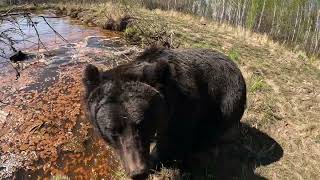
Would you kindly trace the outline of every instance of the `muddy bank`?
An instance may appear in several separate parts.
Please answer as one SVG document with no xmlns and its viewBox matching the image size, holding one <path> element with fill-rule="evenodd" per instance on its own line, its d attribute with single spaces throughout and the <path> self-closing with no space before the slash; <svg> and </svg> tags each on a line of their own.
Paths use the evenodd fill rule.
<svg viewBox="0 0 320 180">
<path fill-rule="evenodd" d="M 0 179 L 19 179 L 23 177 L 28 179 L 49 178 L 56 175 L 64 175 L 74 179 L 102 179 L 116 179 L 123 176 L 119 161 L 111 150 L 92 130 L 91 126 L 86 117 L 82 100 L 83 91 L 81 82 L 82 72 L 86 64 L 92 63 L 103 69 L 108 69 L 130 61 L 140 50 L 135 47 L 128 47 L 122 39 L 108 32 L 102 33 L 94 32 L 95 36 L 87 36 L 91 33 L 72 33 L 76 38 L 72 43 L 52 46 L 49 55 L 47 51 L 34 51 L 31 47 L 28 51 L 41 55 L 22 64 L 21 77 L 16 81 L 14 72 L 9 70 L 4 74 L 0 74 L 0 147 Z"/>
</svg>

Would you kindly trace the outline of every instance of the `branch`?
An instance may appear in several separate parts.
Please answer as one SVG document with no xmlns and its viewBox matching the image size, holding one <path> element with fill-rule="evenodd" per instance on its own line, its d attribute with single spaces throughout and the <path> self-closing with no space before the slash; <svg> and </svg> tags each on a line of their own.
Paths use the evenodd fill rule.
<svg viewBox="0 0 320 180">
<path fill-rule="evenodd" d="M 40 16 L 38 17 L 42 17 L 45 22 L 53 32 L 61 38 L 65 43 L 70 44 L 63 36 L 59 33 L 50 25 L 46 19 L 46 17 L 44 16 Z M 52 18 L 54 17 L 49 17 Z"/>
<path fill-rule="evenodd" d="M 9 105 L 10 103 L 5 102 L 2 100 L 0 100 L 0 103 L 4 105 Z"/>
<path fill-rule="evenodd" d="M 43 42 L 41 40 L 40 35 L 36 27 L 35 23 L 34 23 L 29 15 L 27 15 L 23 17 L 26 17 L 27 19 L 31 24 L 31 25 L 34 29 L 37 35 L 38 39 L 38 49 L 40 49 L 40 43 L 42 45 L 47 52 L 49 52 L 47 48 Z"/>
<path fill-rule="evenodd" d="M 0 18 L 8 17 L 17 16 L 26 16 L 27 14 L 27 16 L 32 14 L 31 13 L 25 12 L 20 12 L 18 13 L 10 13 L 0 14 Z"/>
<path fill-rule="evenodd" d="M 15 71 L 16 73 L 16 78 L 17 80 L 20 76 L 19 68 L 20 69 L 19 63 L 15 63 L 17 64 L 17 66 L 13 66 L 15 65 L 6 57 L 5 48 L 6 47 L 10 48 L 11 51 L 17 52 L 16 48 L 13 46 L 19 41 L 27 41 L 28 43 L 28 40 L 24 38 L 24 33 L 20 26 L 20 24 L 19 20 L 17 20 L 16 16 L 22 16 L 27 20 L 27 24 L 33 28 L 38 40 L 38 43 L 33 42 L 29 41 L 33 44 L 38 44 L 38 48 L 39 50 L 41 45 L 49 54 L 49 50 L 41 39 L 39 32 L 37 28 L 37 24 L 33 21 L 31 17 L 31 13 L 27 12 L 14 13 L 10 13 L 11 11 L 12 10 L 8 10 L 5 14 L 0 14 L 0 20 L 4 20 L 0 22 L 0 24 L 4 21 L 10 23 L 13 27 L 8 28 L 0 32 L 0 44 L 4 45 L 5 46 L 0 48 L 0 57 L 4 58 L 6 62 L 1 62 L 0 64 L 10 64 Z M 47 18 L 60 18 L 62 17 L 50 16 L 37 16 L 43 18 L 44 21 L 55 34 L 65 42 L 65 43 L 70 44 L 67 40 L 50 25 L 46 19 Z M 22 38 L 23 39 L 18 39 L 12 38 L 16 36 L 21 36 Z"/>
</svg>

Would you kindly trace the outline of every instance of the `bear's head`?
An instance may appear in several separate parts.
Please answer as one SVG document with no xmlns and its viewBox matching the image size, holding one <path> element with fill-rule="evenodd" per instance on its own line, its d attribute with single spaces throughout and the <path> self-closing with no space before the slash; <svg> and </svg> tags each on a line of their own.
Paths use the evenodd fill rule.
<svg viewBox="0 0 320 180">
<path fill-rule="evenodd" d="M 148 173 L 149 162 L 150 144 L 151 140 L 154 139 L 157 133 L 165 128 L 165 124 L 167 116 L 167 111 L 165 102 L 163 97 L 159 91 L 151 86 L 142 82 L 136 81 L 126 81 L 115 78 L 103 78 L 102 74 L 94 65 L 88 65 L 86 68 L 83 81 L 85 86 L 87 107 L 89 118 L 106 142 L 116 150 L 121 158 L 124 167 L 129 176 L 133 179 L 142 179 L 146 177 Z"/>
</svg>

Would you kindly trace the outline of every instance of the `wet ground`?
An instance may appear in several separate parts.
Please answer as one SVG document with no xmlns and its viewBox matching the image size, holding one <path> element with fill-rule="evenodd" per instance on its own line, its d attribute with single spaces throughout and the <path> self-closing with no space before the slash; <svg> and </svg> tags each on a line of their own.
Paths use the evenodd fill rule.
<svg viewBox="0 0 320 180">
<path fill-rule="evenodd" d="M 34 59 L 23 62 L 20 66 L 21 77 L 16 81 L 15 71 L 8 65 L 1 67 L 0 73 L 0 179 L 49 179 L 53 176 L 62 175 L 74 179 L 117 179 L 123 174 L 116 155 L 112 151 L 93 131 L 89 122 L 86 117 L 82 100 L 83 90 L 81 82 L 82 72 L 87 63 L 93 63 L 103 69 L 108 69 L 129 61 L 140 51 L 134 47 L 128 47 L 118 34 L 100 30 L 95 28 L 82 26 L 66 18 L 53 18 L 48 22 L 70 42 L 66 43 L 58 39 L 54 33 L 49 33 L 50 29 L 46 29 L 39 18 L 38 26 L 41 30 L 41 34 L 46 38 L 43 39 L 50 52 L 36 48 L 31 44 L 20 44 L 20 48 L 33 54 L 37 55 Z M 28 38 L 32 40 L 32 33 L 30 33 Z"/>
</svg>

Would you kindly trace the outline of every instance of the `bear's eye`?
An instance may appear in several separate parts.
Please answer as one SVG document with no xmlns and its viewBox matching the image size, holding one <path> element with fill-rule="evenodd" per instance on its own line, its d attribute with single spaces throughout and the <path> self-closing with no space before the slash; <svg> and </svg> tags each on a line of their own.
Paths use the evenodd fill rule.
<svg viewBox="0 0 320 180">
<path fill-rule="evenodd" d="M 135 129 L 139 131 L 142 131 L 144 129 L 145 123 L 141 122 L 140 122 L 136 124 L 135 125 Z"/>
<path fill-rule="evenodd" d="M 118 137 L 120 137 L 118 135 L 110 134 L 105 134 L 105 136 L 104 137 L 109 144 L 114 147 L 114 145 L 115 147 L 118 141 Z"/>
<path fill-rule="evenodd" d="M 108 131 L 108 135 L 109 134 L 112 136 L 119 136 L 121 132 L 121 128 L 113 128 L 115 127 L 111 128 L 106 127 L 105 129 L 107 133 Z"/>
</svg>

